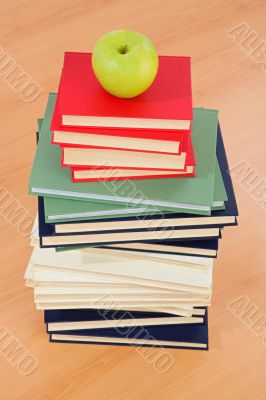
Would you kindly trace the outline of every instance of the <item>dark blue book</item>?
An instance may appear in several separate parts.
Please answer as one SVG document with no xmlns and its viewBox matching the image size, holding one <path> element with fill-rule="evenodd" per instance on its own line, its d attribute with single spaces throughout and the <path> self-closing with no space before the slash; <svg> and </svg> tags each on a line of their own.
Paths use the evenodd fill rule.
<svg viewBox="0 0 266 400">
<path fill-rule="evenodd" d="M 181 241 L 185 239 L 193 240 L 206 239 L 204 238 L 212 239 L 219 238 L 221 234 L 219 227 L 187 227 L 177 228 L 167 227 L 162 229 L 134 230 L 101 231 L 94 232 L 64 233 L 55 233 L 53 224 L 49 224 L 45 222 L 44 206 L 43 197 L 38 197 L 39 213 L 39 227 L 40 247 L 58 247 L 73 246 L 73 244 L 85 244 L 94 247 L 108 244 L 140 242 L 151 243 L 163 242 L 167 240 L 167 242 L 176 241 Z"/>
<path fill-rule="evenodd" d="M 85 309 L 60 309 L 56 310 L 44 310 L 44 322 L 48 325 L 49 323 L 81 322 L 82 321 L 90 322 L 93 321 L 103 321 L 110 320 L 115 321 L 123 319 L 162 318 L 176 317 L 176 315 L 168 313 L 160 312 L 129 311 L 123 310 Z M 200 307 L 196 309 L 202 311 L 202 315 L 204 315 L 206 311 L 206 307 Z M 53 329 L 51 329 L 47 326 L 49 333 L 53 332 Z"/>
<path fill-rule="evenodd" d="M 208 350 L 208 322 L 207 311 L 202 324 L 181 324 L 171 325 L 149 326 L 145 327 L 141 326 L 114 328 L 93 329 L 85 330 L 62 331 L 60 332 L 50 334 L 50 342 L 57 342 L 97 344 L 120 345 L 127 345 L 151 347 L 161 347 L 178 348 L 191 349 Z"/>
</svg>

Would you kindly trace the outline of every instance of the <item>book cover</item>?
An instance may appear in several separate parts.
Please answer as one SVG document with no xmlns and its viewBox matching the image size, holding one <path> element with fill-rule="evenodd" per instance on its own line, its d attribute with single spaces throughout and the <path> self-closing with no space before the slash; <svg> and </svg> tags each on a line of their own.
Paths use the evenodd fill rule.
<svg viewBox="0 0 266 400">
<path fill-rule="evenodd" d="M 67 199 L 56 197 L 50 197 L 44 196 L 45 212 L 45 222 L 60 222 L 88 220 L 98 220 L 117 219 L 129 217 L 132 219 L 142 218 L 149 215 L 155 218 L 160 218 L 165 215 L 175 214 L 175 211 L 167 210 L 159 210 L 153 206 L 137 206 L 132 204 L 120 205 L 109 203 L 103 203 L 92 201 L 82 201 L 71 199 Z M 216 162 L 215 171 L 214 202 L 223 204 L 227 200 L 227 196 L 218 162 Z M 180 213 L 184 213 L 187 211 L 180 208 Z M 224 206 L 218 208 L 224 210 Z M 217 208 L 212 207 L 212 211 Z"/>
<path fill-rule="evenodd" d="M 58 98 L 57 98 L 50 128 L 53 132 L 52 143 L 66 146 L 69 145 L 79 147 L 90 147 L 122 149 L 129 149 L 137 151 L 151 151 L 160 153 L 179 154 L 184 138 L 190 133 L 190 130 L 176 130 L 142 129 L 127 128 L 97 127 L 71 127 L 61 126 L 58 111 Z"/>
<path fill-rule="evenodd" d="M 157 75 L 151 86 L 143 93 L 132 99 L 124 99 L 113 96 L 104 90 L 93 73 L 90 53 L 84 53 L 66 52 L 59 90 L 59 99 L 58 112 L 62 125 L 77 126 L 100 126 L 154 128 L 177 129 L 189 129 L 192 118 L 192 107 L 190 57 L 159 56 L 159 63 Z"/>
</svg>

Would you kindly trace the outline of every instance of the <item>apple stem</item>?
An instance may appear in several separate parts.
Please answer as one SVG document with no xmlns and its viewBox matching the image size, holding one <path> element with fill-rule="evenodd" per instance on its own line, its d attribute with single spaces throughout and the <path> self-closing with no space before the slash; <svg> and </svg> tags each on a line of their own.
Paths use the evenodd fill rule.
<svg viewBox="0 0 266 400">
<path fill-rule="evenodd" d="M 123 45 L 119 47 L 118 52 L 121 54 L 126 54 L 128 51 L 128 46 L 127 45 Z"/>
</svg>

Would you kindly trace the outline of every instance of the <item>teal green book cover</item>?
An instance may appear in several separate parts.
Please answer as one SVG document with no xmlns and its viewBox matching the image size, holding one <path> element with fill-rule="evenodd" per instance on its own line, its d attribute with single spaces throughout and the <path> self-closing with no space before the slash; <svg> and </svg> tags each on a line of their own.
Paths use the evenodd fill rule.
<svg viewBox="0 0 266 400">
<path fill-rule="evenodd" d="M 53 197 L 44 197 L 45 219 L 47 223 L 65 222 L 74 221 L 72 222 L 90 219 L 90 220 L 105 219 L 112 219 L 124 217 L 129 217 L 162 214 L 162 213 L 166 214 L 177 213 L 174 211 L 159 211 L 154 207 L 143 207 L 143 208 L 126 205 L 117 205 L 117 204 L 83 201 L 68 199 L 64 199 Z M 219 202 L 224 203 L 227 199 L 227 195 L 218 163 L 216 161 L 214 194 L 214 203 Z M 221 209 L 225 206 L 220 206 L 218 207 L 212 207 L 212 209 Z M 187 211 L 180 209 L 180 213 Z"/>
<path fill-rule="evenodd" d="M 158 210 L 179 212 L 185 210 L 190 213 L 210 215 L 214 199 L 217 130 L 218 120 L 218 111 L 198 108 L 193 110 L 193 120 L 192 139 L 197 162 L 196 171 L 196 177 L 185 178 L 158 179 L 131 181 L 73 183 L 71 179 L 71 170 L 61 167 L 61 149 L 57 146 L 51 144 L 51 137 L 50 124 L 57 95 L 52 93 L 49 98 L 45 115 L 40 132 L 38 145 L 29 182 L 29 192 L 34 195 L 47 196 L 117 204 L 128 204 L 140 206 L 156 206 Z"/>
</svg>

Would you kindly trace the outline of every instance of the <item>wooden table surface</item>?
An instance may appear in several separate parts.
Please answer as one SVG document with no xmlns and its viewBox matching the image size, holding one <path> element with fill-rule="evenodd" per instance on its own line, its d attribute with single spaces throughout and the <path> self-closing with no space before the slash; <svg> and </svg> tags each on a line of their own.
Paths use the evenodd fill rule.
<svg viewBox="0 0 266 400">
<path fill-rule="evenodd" d="M 155 1 L 101 0 L 90 1 L 49 0 L 38 2 L 27 0 L 2 0 L 0 14 L 0 77 L 1 177 L 0 200 L 1 285 L 0 320 L 0 397 L 6 400 L 51 399 L 55 400 L 112 399 L 161 399 L 165 400 L 214 399 L 266 399 L 265 369 L 266 365 L 265 238 L 266 194 L 265 190 L 266 56 L 264 52 L 266 36 L 266 1 L 174 0 Z M 36 210 L 36 199 L 27 195 L 27 183 L 35 148 L 36 119 L 43 115 L 49 91 L 57 91 L 64 51 L 89 51 L 102 33 L 120 28 L 128 28 L 142 32 L 153 40 L 160 55 L 190 55 L 192 59 L 194 105 L 220 109 L 220 120 L 233 177 L 240 212 L 239 227 L 225 229 L 218 259 L 215 264 L 213 304 L 209 312 L 210 348 L 208 352 L 182 350 L 168 350 L 174 364 L 163 372 L 154 361 L 161 349 L 152 351 L 149 360 L 132 347 L 118 347 L 83 345 L 50 344 L 45 333 L 42 313 L 34 310 L 32 291 L 24 287 L 23 275 L 31 252 L 28 230 L 17 226 L 3 210 L 4 196 L 9 196 L 32 217 Z M 14 59 L 15 65 L 27 74 L 40 88 L 40 95 L 27 101 L 27 93 L 21 93 L 4 74 L 3 56 Z M 17 366 L 3 349 L 4 337 L 8 333 L 36 359 L 36 368 L 27 376 L 27 362 Z"/>
</svg>

